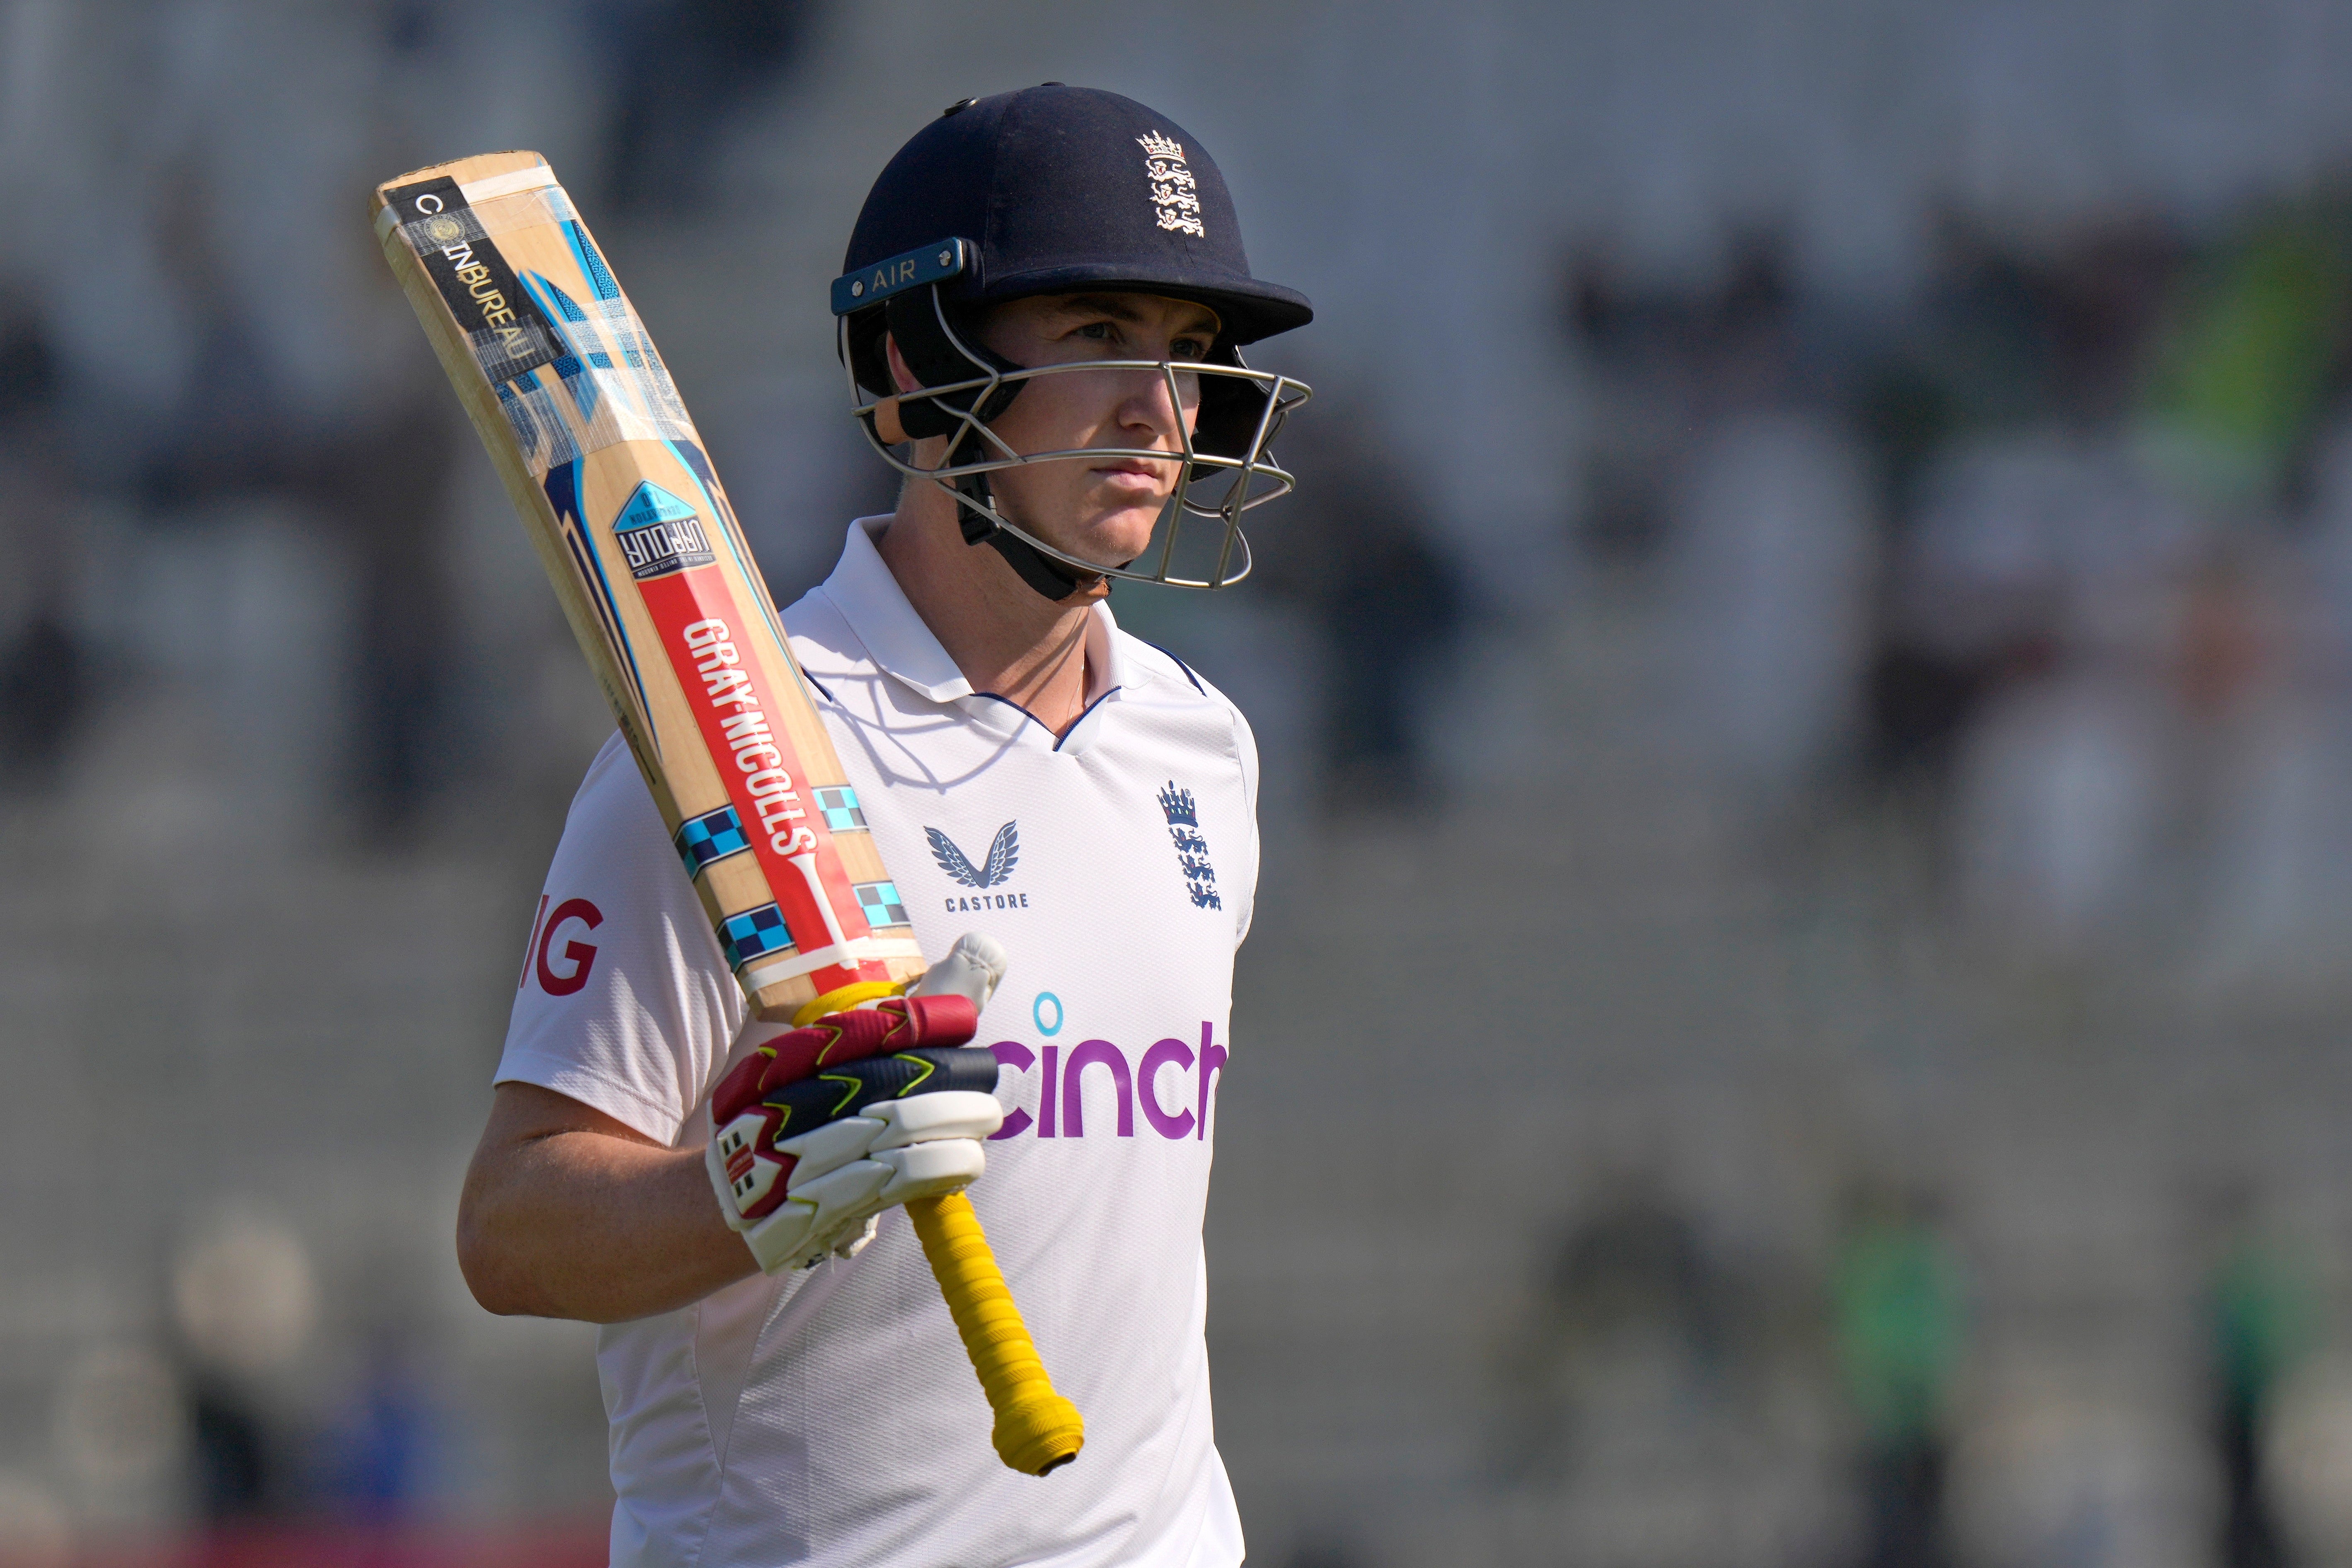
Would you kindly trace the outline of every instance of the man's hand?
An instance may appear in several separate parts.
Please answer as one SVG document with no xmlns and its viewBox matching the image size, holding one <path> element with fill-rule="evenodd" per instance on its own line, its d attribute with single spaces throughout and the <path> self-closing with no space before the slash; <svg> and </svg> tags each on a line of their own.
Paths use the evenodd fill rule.
<svg viewBox="0 0 2352 1568">
<path fill-rule="evenodd" d="M 1003 1112 L 992 1094 L 998 1066 L 992 1052 L 964 1047 L 978 1026 L 976 998 L 955 990 L 889 1000 L 870 1010 L 839 1013 L 767 1042 L 729 1073 L 711 1096 L 714 1137 L 705 1161 L 725 1220 L 742 1237 L 763 1270 L 772 1273 L 862 1246 L 875 1215 L 908 1199 L 961 1191 L 986 1169 L 980 1141 L 1001 1127 Z"/>
</svg>

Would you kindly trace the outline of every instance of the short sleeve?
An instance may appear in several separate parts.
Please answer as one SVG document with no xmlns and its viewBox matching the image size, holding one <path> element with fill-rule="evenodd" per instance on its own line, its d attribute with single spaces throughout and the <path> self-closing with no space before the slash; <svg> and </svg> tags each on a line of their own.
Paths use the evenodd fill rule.
<svg viewBox="0 0 2352 1568">
<path fill-rule="evenodd" d="M 528 1081 L 589 1105 L 665 1145 L 674 1146 L 719 1073 L 748 1012 L 628 750 L 616 733 L 597 755 L 573 801 L 537 909 L 495 1082 Z"/>
<path fill-rule="evenodd" d="M 1259 876 L 1261 846 L 1258 818 L 1259 791 L 1259 759 L 1253 731 L 1238 708 L 1229 706 L 1234 731 L 1234 740 L 1241 773 L 1247 826 L 1247 869 L 1242 883 L 1244 894 L 1236 922 L 1235 943 L 1236 948 L 1247 938 L 1254 918 L 1255 891 Z"/>
</svg>

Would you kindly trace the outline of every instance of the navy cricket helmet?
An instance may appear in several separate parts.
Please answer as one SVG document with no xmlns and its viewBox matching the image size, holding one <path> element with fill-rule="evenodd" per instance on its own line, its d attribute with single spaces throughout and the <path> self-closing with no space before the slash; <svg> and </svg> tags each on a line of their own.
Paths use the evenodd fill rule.
<svg viewBox="0 0 2352 1568">
<path fill-rule="evenodd" d="M 1118 94 L 1055 83 L 951 105 L 891 158 L 862 207 L 831 300 L 861 425 L 894 468 L 938 481 L 959 500 L 967 541 L 992 543 L 1037 592 L 1058 600 L 1099 574 L 1213 588 L 1246 575 L 1249 556 L 1239 513 L 1293 488 L 1267 449 L 1285 416 L 1310 395 L 1303 383 L 1248 367 L 1239 348 L 1313 320 L 1303 294 L 1252 277 L 1231 200 L 1217 167 L 1189 132 L 1150 109 Z M 1078 560 L 1042 542 L 998 510 L 987 475 L 1015 464 L 1106 456 L 1106 450 L 1017 454 L 987 429 L 1035 375 L 1105 365 L 1104 362 L 1024 368 L 982 344 L 978 322 L 989 305 L 1028 296 L 1079 291 L 1145 293 L 1197 302 L 1217 312 L 1221 331 L 1202 361 L 1131 362 L 1171 378 L 1197 379 L 1199 407 L 1153 570 Z M 1179 563 L 1178 535 L 1185 515 L 1222 518 L 1226 531 L 1192 569 Z M 890 451 L 896 437 L 955 436 L 940 468 L 915 469 Z M 887 331 L 921 387 L 897 396 L 881 344 Z"/>
</svg>

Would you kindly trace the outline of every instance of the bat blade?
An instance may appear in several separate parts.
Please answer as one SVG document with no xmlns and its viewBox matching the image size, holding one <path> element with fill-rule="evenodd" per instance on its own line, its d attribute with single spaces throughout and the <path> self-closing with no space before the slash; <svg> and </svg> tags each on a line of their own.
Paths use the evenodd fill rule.
<svg viewBox="0 0 2352 1568">
<path fill-rule="evenodd" d="M 421 169 L 376 187 L 374 222 L 387 258 L 494 462 L 660 811 L 735 975 L 760 1018 L 789 1019 L 829 994 L 860 984 L 910 982 L 925 971 L 906 915 L 701 442 L 646 331 L 543 158 L 509 151 Z M 1053 1389 L 966 1196 L 912 1199 L 906 1207 L 996 1418 L 991 1440 L 1008 1467 L 1040 1476 L 1073 1459 L 1084 1443 L 1081 1415 Z M 1010 870 L 1012 842 L 1002 833 L 990 862 Z"/>
<path fill-rule="evenodd" d="M 553 174 L 536 153 L 505 152 L 416 171 L 377 187 L 376 226 L 387 256 L 495 462 L 653 795 L 728 960 L 760 1017 L 784 1020 L 819 995 L 861 982 L 909 982 L 924 967 L 895 886 L 879 857 L 714 469 L 651 340 Z"/>
</svg>

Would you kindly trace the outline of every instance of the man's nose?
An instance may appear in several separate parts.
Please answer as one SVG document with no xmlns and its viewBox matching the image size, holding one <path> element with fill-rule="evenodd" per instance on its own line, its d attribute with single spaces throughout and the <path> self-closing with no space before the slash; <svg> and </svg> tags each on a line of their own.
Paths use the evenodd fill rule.
<svg viewBox="0 0 2352 1568">
<path fill-rule="evenodd" d="M 1156 370 L 1134 372 L 1138 383 L 1129 391 L 1124 411 L 1129 424 L 1146 426 L 1157 433 L 1173 437 L 1181 430 L 1183 397 L 1181 374 Z M 1171 390 L 1171 374 L 1178 374 L 1176 389 Z"/>
</svg>

